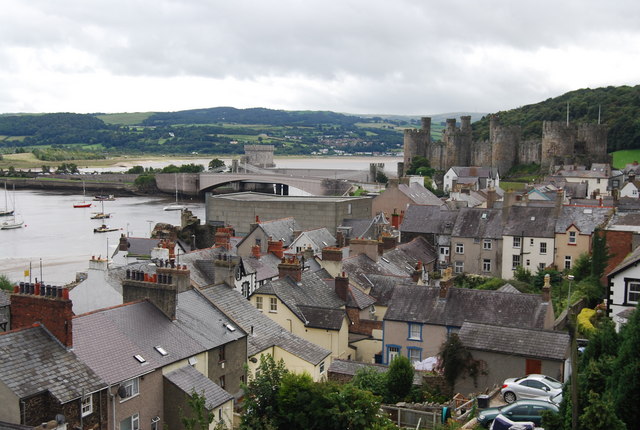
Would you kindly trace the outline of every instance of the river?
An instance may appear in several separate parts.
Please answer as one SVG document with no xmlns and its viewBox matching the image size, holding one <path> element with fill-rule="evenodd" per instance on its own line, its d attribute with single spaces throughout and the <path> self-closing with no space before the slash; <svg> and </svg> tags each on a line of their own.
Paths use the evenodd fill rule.
<svg viewBox="0 0 640 430">
<path fill-rule="evenodd" d="M 100 202 L 93 202 L 92 208 L 74 208 L 73 203 L 83 199 L 83 195 L 35 190 L 18 190 L 9 193 L 9 202 L 15 197 L 17 211 L 24 220 L 24 228 L 9 230 L 0 230 L 0 272 L 14 282 L 25 280 L 24 271 L 31 267 L 31 279 L 39 278 L 52 285 L 62 285 L 75 280 L 76 272 L 86 270 L 91 256 L 104 256 L 114 252 L 121 234 L 128 234 L 134 237 L 148 237 L 155 223 L 162 222 L 180 225 L 180 211 L 163 211 L 163 207 L 172 202 L 173 197 L 119 197 L 114 201 L 104 202 L 104 211 L 112 214 L 111 218 L 104 221 L 111 227 L 116 227 L 117 231 L 99 234 L 92 231 L 103 222 L 89 218 L 92 213 L 101 211 Z M 394 174 L 399 157 L 333 157 L 329 158 L 279 158 L 275 160 L 277 167 L 296 168 L 324 168 L 354 170 L 366 170 L 371 162 L 385 162 L 385 170 Z M 205 218 L 204 202 L 185 202 L 190 210 L 204 222 Z M 192 159 L 178 160 L 167 160 L 165 165 L 190 163 L 207 164 L 211 159 L 196 160 Z M 135 163 L 149 167 L 162 167 L 163 162 L 151 161 L 147 163 Z M 4 206 L 3 198 L 0 206 Z"/>
</svg>

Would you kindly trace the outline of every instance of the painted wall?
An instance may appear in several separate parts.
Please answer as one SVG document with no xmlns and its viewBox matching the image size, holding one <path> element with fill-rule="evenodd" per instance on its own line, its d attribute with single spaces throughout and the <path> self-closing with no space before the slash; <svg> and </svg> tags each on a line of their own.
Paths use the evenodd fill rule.
<svg viewBox="0 0 640 430">
<path fill-rule="evenodd" d="M 3 421 L 11 423 L 21 423 L 19 399 L 4 383 L 0 382 L 0 406 L 0 421 Z"/>
<path fill-rule="evenodd" d="M 479 274 L 485 276 L 500 277 L 502 272 L 502 240 L 491 239 L 491 249 L 488 250 L 484 249 L 484 238 L 478 238 L 480 242 L 476 242 L 474 238 L 451 237 L 451 261 L 454 271 L 456 267 L 455 262 L 460 260 L 464 265 L 463 273 Z M 456 246 L 457 242 L 463 244 L 464 252 L 463 254 L 456 253 Z M 485 271 L 483 262 L 486 259 L 490 260 L 490 271 Z"/>
<path fill-rule="evenodd" d="M 591 234 L 581 234 L 579 230 L 572 224 L 565 233 L 556 233 L 555 238 L 556 253 L 554 262 L 560 272 L 565 269 L 565 262 L 567 256 L 571 257 L 571 267 L 572 269 L 580 255 L 590 253 L 591 245 Z M 575 233 L 575 243 L 570 243 L 570 232 Z"/>
<path fill-rule="evenodd" d="M 151 420 L 155 417 L 160 417 L 160 428 L 162 428 L 164 421 L 164 415 L 163 404 L 164 400 L 163 383 L 163 375 L 160 369 L 139 377 L 139 394 L 128 398 L 122 399 L 117 395 L 118 385 L 111 387 L 111 394 L 115 397 L 112 397 L 109 405 L 109 416 L 110 424 L 113 425 L 113 410 L 111 402 L 115 402 L 115 418 L 116 428 L 118 428 L 120 422 L 136 413 L 140 414 L 139 415 L 140 428 L 150 428 Z"/>
<path fill-rule="evenodd" d="M 513 279 L 515 271 L 512 268 L 513 255 L 521 254 L 521 266 L 535 274 L 540 264 L 544 264 L 544 267 L 551 266 L 554 262 L 554 256 L 555 242 L 554 238 L 538 238 L 525 236 L 521 238 L 521 248 L 515 248 L 513 245 L 513 236 L 503 236 L 502 253 L 502 279 Z M 546 253 L 540 253 L 541 243 L 546 243 Z"/>
<path fill-rule="evenodd" d="M 388 349 L 389 345 L 400 346 L 400 355 L 408 357 L 408 347 L 422 348 L 421 358 L 423 360 L 428 357 L 437 355 L 442 343 L 446 340 L 447 334 L 447 330 L 445 326 L 428 325 L 422 325 L 422 341 L 408 340 L 408 322 L 389 321 L 384 321 L 383 356 L 383 362 L 388 365 Z"/>
</svg>

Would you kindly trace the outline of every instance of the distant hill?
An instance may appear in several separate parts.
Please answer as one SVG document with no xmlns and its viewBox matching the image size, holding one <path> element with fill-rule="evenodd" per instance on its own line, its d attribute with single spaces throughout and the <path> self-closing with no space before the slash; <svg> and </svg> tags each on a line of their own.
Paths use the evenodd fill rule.
<svg viewBox="0 0 640 430">
<path fill-rule="evenodd" d="M 600 111 L 600 122 L 609 126 L 608 141 L 608 152 L 624 149 L 640 149 L 640 85 L 635 87 L 626 86 L 576 90 L 541 102 L 506 111 L 496 112 L 502 125 L 521 125 L 525 138 L 541 137 L 542 121 L 566 121 L 567 115 L 567 102 L 569 106 L 569 120 L 573 123 L 597 123 Z M 474 140 L 485 140 L 489 138 L 489 120 L 488 116 L 473 124 Z"/>
</svg>

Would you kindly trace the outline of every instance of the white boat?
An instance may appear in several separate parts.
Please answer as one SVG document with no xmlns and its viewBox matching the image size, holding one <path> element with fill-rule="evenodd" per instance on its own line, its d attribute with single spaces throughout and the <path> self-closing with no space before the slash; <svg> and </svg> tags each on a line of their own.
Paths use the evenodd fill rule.
<svg viewBox="0 0 640 430">
<path fill-rule="evenodd" d="M 0 209 L 0 216 L 6 216 L 13 215 L 14 211 L 13 209 L 9 209 L 8 205 L 8 201 L 7 194 L 8 196 L 7 188 L 7 184 L 5 180 L 5 205 L 4 209 Z"/>
<path fill-rule="evenodd" d="M 0 230 L 4 230 L 15 229 L 23 227 L 24 223 L 23 219 L 19 216 L 15 214 L 15 186 L 14 184 L 13 203 L 13 209 L 10 211 L 11 215 L 2 218 L 2 222 L 0 224 Z M 6 183 L 5 186 L 6 188 Z"/>
<path fill-rule="evenodd" d="M 163 210 L 166 211 L 175 211 L 179 210 L 181 211 L 187 208 L 186 207 L 185 205 L 179 204 L 178 199 L 178 191 L 177 176 L 177 172 L 175 175 L 175 203 L 169 205 L 164 207 Z"/>
<path fill-rule="evenodd" d="M 110 218 L 111 214 L 109 213 L 105 213 L 104 210 L 104 201 L 100 201 L 102 206 L 101 212 L 93 213 L 91 217 L 89 218 L 94 219 L 105 219 Z"/>
</svg>

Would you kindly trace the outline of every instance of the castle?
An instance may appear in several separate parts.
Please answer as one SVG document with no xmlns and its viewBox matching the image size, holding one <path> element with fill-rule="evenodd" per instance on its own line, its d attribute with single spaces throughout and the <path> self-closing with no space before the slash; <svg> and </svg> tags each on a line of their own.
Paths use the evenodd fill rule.
<svg viewBox="0 0 640 430">
<path fill-rule="evenodd" d="M 497 168 L 503 176 L 514 165 L 534 163 L 540 164 L 543 172 L 550 171 L 555 165 L 574 164 L 590 165 L 592 163 L 606 163 L 610 162 L 607 152 L 607 125 L 585 123 L 571 124 L 559 121 L 544 121 L 542 127 L 542 139 L 523 140 L 521 126 L 502 126 L 494 115 L 490 120 L 490 136 L 488 141 L 472 141 L 471 116 L 461 116 L 461 126 L 457 128 L 455 119 L 447 119 L 441 142 L 434 142 L 431 138 L 431 117 L 422 117 L 420 129 L 405 129 L 404 134 L 404 163 L 399 166 L 399 176 L 403 176 L 404 171 L 409 167 L 414 157 L 419 156 L 427 158 L 435 169 L 445 171 L 454 166 L 477 166 Z"/>
</svg>

